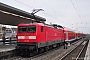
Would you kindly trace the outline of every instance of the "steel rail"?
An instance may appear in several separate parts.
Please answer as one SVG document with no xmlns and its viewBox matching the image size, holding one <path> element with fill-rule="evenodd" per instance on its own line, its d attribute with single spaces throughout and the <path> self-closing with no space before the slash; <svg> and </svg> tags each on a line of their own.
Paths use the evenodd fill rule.
<svg viewBox="0 0 90 60">
<path fill-rule="evenodd" d="M 62 60 L 72 52 L 85 41 L 83 40 L 82 42 L 73 49 L 70 51 L 59 60 Z"/>
<path fill-rule="evenodd" d="M 79 54 L 78 55 L 76 59 L 77 60 L 78 60 L 81 54 L 86 46 L 88 42 L 87 40 Z"/>
</svg>

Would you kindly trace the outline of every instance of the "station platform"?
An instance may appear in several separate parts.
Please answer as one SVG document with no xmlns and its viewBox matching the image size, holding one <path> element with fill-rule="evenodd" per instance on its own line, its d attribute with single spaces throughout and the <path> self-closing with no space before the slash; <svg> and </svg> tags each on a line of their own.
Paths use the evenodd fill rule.
<svg viewBox="0 0 90 60">
<path fill-rule="evenodd" d="M 90 60 L 90 38 L 89 41 L 87 49 L 84 60 Z"/>
<path fill-rule="evenodd" d="M 0 43 L 0 52 L 3 52 L 13 50 L 15 49 L 16 44 L 3 44 L 1 41 Z"/>
</svg>

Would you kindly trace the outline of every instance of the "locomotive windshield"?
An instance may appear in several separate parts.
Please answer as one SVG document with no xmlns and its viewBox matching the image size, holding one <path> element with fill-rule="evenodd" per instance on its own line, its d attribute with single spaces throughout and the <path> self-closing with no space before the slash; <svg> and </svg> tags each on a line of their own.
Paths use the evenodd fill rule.
<svg viewBox="0 0 90 60">
<path fill-rule="evenodd" d="M 18 32 L 36 32 L 36 26 L 21 26 L 18 28 Z"/>
<path fill-rule="evenodd" d="M 28 26 L 27 29 L 28 32 L 36 32 L 36 26 Z"/>
<path fill-rule="evenodd" d="M 27 27 L 26 26 L 22 26 L 18 28 L 18 32 L 26 32 L 27 31 Z"/>
</svg>

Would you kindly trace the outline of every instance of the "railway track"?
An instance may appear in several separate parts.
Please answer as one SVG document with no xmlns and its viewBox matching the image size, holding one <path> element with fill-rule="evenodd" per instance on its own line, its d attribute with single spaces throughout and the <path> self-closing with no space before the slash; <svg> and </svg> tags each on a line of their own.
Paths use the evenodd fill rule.
<svg viewBox="0 0 90 60">
<path fill-rule="evenodd" d="M 77 46 L 65 55 L 59 60 L 81 60 L 82 59 L 83 60 L 84 58 L 85 53 L 88 43 L 89 40 L 87 40 L 83 41 L 80 45 Z M 83 53 L 82 54 L 82 52 L 83 52 Z"/>
</svg>

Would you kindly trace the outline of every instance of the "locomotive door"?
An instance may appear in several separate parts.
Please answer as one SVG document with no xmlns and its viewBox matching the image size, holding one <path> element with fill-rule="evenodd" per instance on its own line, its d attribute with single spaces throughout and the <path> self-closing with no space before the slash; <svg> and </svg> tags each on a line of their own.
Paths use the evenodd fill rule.
<svg viewBox="0 0 90 60">
<path fill-rule="evenodd" d="M 49 37 L 47 36 L 48 34 L 46 30 L 46 42 L 48 42 L 47 38 Z"/>
<path fill-rule="evenodd" d="M 45 27 L 45 34 L 46 46 L 48 46 L 48 27 Z"/>
<path fill-rule="evenodd" d="M 67 42 L 68 40 L 68 32 L 65 32 L 66 40 Z"/>
</svg>

